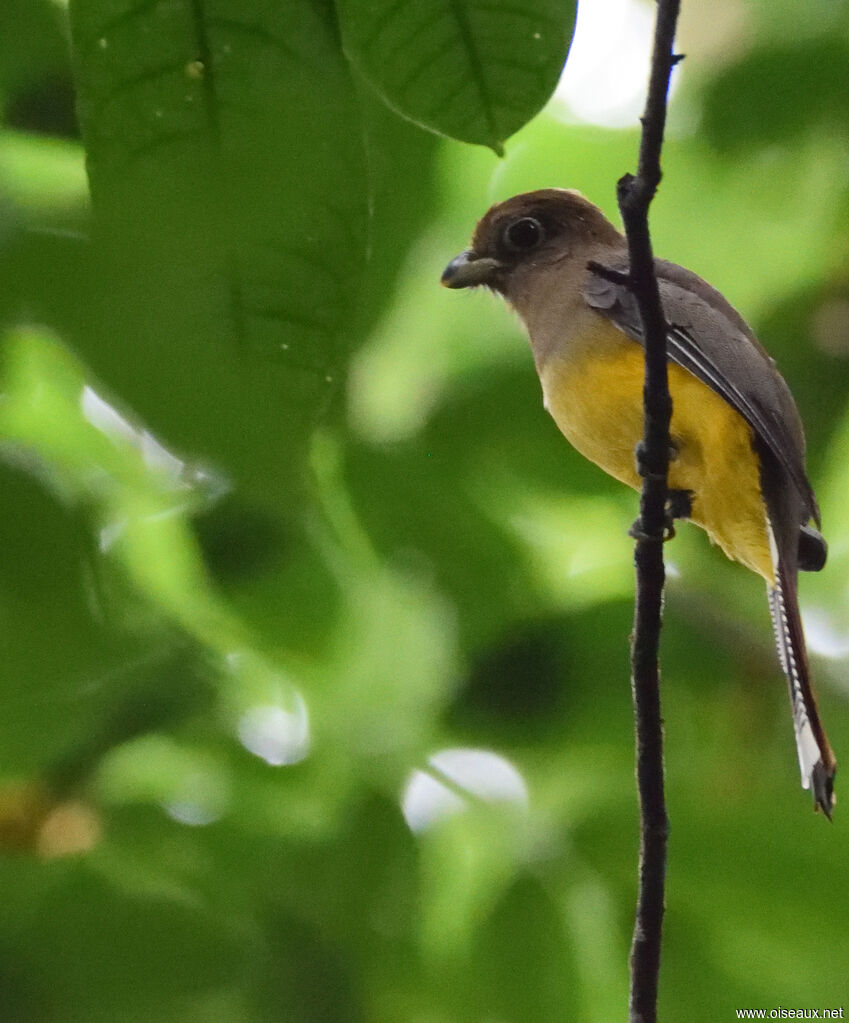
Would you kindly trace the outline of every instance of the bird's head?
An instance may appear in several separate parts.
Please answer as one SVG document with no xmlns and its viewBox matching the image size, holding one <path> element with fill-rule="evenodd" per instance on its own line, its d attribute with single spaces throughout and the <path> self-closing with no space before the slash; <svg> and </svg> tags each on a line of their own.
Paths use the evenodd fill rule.
<svg viewBox="0 0 849 1023">
<path fill-rule="evenodd" d="M 510 299 L 514 296 L 529 272 L 546 269 L 567 259 L 578 251 L 621 241 L 621 235 L 596 206 L 574 190 L 545 189 L 521 194 L 492 206 L 476 226 L 470 247 L 452 260 L 442 274 L 441 283 L 450 288 L 486 286 Z"/>
</svg>

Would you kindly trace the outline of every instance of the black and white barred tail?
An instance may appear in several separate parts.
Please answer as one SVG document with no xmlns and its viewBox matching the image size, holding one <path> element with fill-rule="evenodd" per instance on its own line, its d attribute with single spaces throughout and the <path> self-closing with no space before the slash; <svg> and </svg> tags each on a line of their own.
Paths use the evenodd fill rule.
<svg viewBox="0 0 849 1023">
<path fill-rule="evenodd" d="M 788 683 L 796 744 L 803 788 L 812 790 L 816 807 L 830 819 L 835 801 L 833 782 L 836 771 L 836 762 L 820 720 L 816 700 L 811 687 L 808 660 L 798 602 L 795 572 L 789 574 L 772 542 L 776 584 L 767 587 L 769 601 L 779 658 Z"/>
</svg>

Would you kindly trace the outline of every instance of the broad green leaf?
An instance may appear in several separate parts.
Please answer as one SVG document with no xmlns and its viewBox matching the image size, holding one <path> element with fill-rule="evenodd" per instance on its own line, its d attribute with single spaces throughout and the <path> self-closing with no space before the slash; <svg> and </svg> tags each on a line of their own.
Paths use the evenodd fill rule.
<svg viewBox="0 0 849 1023">
<path fill-rule="evenodd" d="M 331 7 L 310 0 L 244 5 L 233 0 L 194 3 L 189 0 L 71 0 L 71 20 L 79 103 L 94 208 L 95 272 L 100 278 L 94 307 L 96 336 L 84 338 L 97 371 L 125 395 L 147 422 L 179 447 L 203 452 L 268 495 L 271 478 L 287 486 L 302 465 L 306 436 L 336 390 L 353 338 L 350 331 L 367 255 L 367 185 L 363 134 L 357 93 L 339 49 Z"/>
<path fill-rule="evenodd" d="M 553 92 L 567 55 L 574 28 L 577 4 L 555 0 L 428 0 L 419 3 L 408 0 L 341 0 L 339 6 L 347 55 L 388 104 L 405 117 L 436 132 L 464 141 L 486 145 L 500 153 L 503 142 L 540 110 Z"/>
</svg>

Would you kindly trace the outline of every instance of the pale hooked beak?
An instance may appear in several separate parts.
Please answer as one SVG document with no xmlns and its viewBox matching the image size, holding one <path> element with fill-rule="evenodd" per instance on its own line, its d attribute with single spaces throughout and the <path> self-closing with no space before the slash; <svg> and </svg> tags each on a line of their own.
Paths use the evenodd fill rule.
<svg viewBox="0 0 849 1023">
<path fill-rule="evenodd" d="M 478 286 L 491 284 L 494 274 L 502 268 L 502 263 L 492 258 L 479 256 L 472 250 L 466 250 L 452 260 L 445 269 L 441 277 L 441 284 L 453 289 Z"/>
</svg>

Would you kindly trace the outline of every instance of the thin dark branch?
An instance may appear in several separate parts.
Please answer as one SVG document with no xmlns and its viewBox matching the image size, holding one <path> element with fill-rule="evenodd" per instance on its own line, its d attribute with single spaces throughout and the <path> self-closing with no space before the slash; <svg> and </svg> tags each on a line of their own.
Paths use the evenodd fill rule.
<svg viewBox="0 0 849 1023">
<path fill-rule="evenodd" d="M 669 454 L 669 430 L 672 408 L 668 385 L 666 354 L 666 325 L 660 299 L 648 225 L 648 210 L 661 178 L 660 159 L 666 116 L 670 71 L 680 58 L 672 52 L 680 0 L 658 0 L 649 88 L 644 115 L 637 176 L 626 175 L 619 181 L 617 193 L 629 248 L 629 284 L 639 306 L 645 340 L 644 436 L 636 457 L 643 480 L 639 520 L 635 533 L 636 598 L 632 653 L 632 677 L 636 738 L 636 769 L 641 821 L 638 901 L 631 956 L 630 1023 L 656 1023 L 657 1003 L 663 920 L 668 826 L 664 789 L 663 745 L 658 656 L 665 575 L 663 558 Z"/>
</svg>

